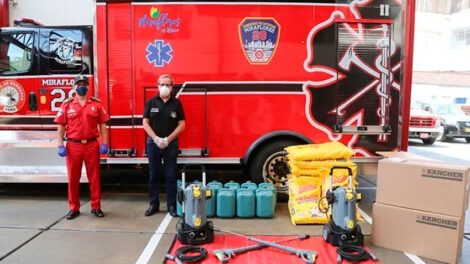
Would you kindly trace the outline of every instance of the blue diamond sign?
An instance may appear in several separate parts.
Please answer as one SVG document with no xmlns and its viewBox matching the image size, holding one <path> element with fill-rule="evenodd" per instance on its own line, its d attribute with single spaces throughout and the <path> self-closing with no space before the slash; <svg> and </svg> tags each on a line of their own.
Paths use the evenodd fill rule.
<svg viewBox="0 0 470 264">
<path fill-rule="evenodd" d="M 153 43 L 149 43 L 146 50 L 147 52 L 146 58 L 149 63 L 153 63 L 155 67 L 164 67 L 164 63 L 169 64 L 172 59 L 173 56 L 171 54 L 173 50 L 170 44 L 169 43 L 165 43 L 163 39 L 157 39 Z"/>
</svg>

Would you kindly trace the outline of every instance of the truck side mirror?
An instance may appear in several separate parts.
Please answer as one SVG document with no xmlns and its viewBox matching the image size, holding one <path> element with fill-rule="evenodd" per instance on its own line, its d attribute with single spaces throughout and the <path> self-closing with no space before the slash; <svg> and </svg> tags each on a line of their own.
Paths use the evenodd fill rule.
<svg viewBox="0 0 470 264">
<path fill-rule="evenodd" d="M 32 111 L 37 111 L 38 107 L 37 98 L 36 93 L 32 92 L 30 92 L 29 97 L 29 110 Z"/>
</svg>

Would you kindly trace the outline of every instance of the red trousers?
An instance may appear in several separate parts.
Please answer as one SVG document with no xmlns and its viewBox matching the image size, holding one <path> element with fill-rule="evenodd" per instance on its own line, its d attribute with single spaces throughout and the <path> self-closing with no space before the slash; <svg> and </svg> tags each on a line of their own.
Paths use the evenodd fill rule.
<svg viewBox="0 0 470 264">
<path fill-rule="evenodd" d="M 79 192 L 82 167 L 83 162 L 85 162 L 86 172 L 90 188 L 91 208 L 93 209 L 97 209 L 101 208 L 100 202 L 101 200 L 100 166 L 99 143 L 96 140 L 85 144 L 68 141 L 66 145 L 67 154 L 66 158 L 66 162 L 68 174 L 68 194 L 69 210 L 79 210 L 80 208 Z"/>
</svg>

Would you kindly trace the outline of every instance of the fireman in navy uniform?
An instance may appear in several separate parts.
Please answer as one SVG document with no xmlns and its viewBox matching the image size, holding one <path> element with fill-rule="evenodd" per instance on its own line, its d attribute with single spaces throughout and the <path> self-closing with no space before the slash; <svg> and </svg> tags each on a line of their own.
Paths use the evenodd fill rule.
<svg viewBox="0 0 470 264">
<path fill-rule="evenodd" d="M 162 159 L 163 161 L 164 173 L 166 177 L 167 209 L 171 216 L 176 217 L 176 192 L 177 188 L 176 181 L 176 172 L 178 149 L 178 137 L 185 128 L 185 116 L 182 104 L 180 100 L 172 96 L 173 82 L 173 78 L 168 75 L 161 75 L 158 80 L 159 94 L 149 99 L 146 103 L 143 118 L 143 126 L 148 136 L 146 143 L 147 151 L 149 162 L 149 207 L 145 212 L 145 216 L 150 216 L 159 211 L 159 182 L 161 178 Z"/>
</svg>

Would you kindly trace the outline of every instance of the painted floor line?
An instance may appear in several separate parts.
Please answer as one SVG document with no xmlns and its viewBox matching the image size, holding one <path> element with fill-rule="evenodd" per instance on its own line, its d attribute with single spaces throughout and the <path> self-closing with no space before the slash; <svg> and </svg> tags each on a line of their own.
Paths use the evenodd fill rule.
<svg viewBox="0 0 470 264">
<path fill-rule="evenodd" d="M 360 216 L 362 216 L 367 223 L 372 224 L 372 218 L 368 215 L 362 210 L 359 208 L 358 207 L 359 212 L 358 210 Z"/>
<path fill-rule="evenodd" d="M 147 264 L 158 245 L 162 237 L 164 232 L 167 228 L 170 222 L 171 222 L 172 217 L 168 212 L 167 214 L 149 241 L 147 245 L 136 262 L 136 264 Z"/>
<path fill-rule="evenodd" d="M 403 252 L 412 262 L 413 260 L 413 263 L 418 264 L 425 264 L 425 262 L 417 256 L 415 255 Z"/>
<path fill-rule="evenodd" d="M 415 255 L 403 252 L 413 263 L 418 264 L 425 264 L 425 262 L 417 256 Z M 368 215 L 362 210 L 359 208 L 358 207 L 358 211 L 360 215 L 364 218 L 364 220 L 370 224 L 372 224 L 372 218 Z"/>
</svg>

